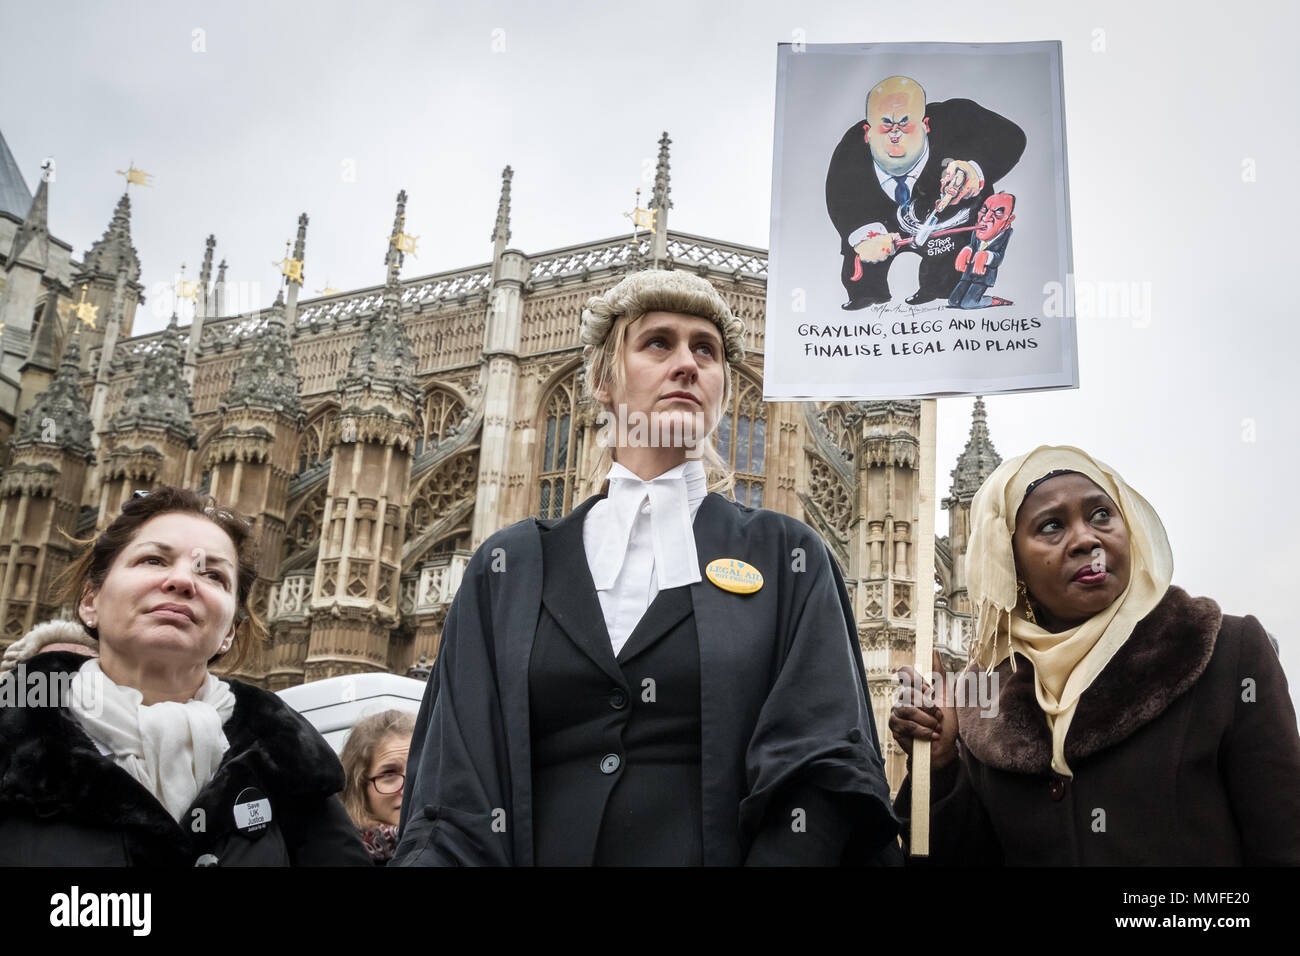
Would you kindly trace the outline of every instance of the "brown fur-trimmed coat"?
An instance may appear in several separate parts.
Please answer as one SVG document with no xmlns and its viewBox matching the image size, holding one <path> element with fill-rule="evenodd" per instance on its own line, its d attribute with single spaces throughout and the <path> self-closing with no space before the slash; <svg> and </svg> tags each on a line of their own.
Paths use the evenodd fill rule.
<svg viewBox="0 0 1300 956">
<path fill-rule="evenodd" d="M 959 708 L 959 758 L 932 775 L 931 863 L 979 865 L 1300 865 L 1300 736 L 1280 661 L 1258 619 L 1223 615 L 1216 603 L 1171 586 L 1159 605 L 1145 618 L 1081 698 L 1064 747 L 1073 779 L 1051 771 L 1051 735 L 1035 695 L 1032 666 L 1025 657 L 999 664 L 997 714 L 981 718 L 978 704 Z M 910 774 L 894 802 L 907 834 L 911 799 Z"/>
</svg>

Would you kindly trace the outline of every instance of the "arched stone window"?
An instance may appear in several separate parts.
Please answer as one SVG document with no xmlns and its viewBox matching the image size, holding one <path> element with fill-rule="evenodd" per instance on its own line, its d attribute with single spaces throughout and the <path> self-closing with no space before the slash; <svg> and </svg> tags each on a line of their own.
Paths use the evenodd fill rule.
<svg viewBox="0 0 1300 956">
<path fill-rule="evenodd" d="M 542 406 L 544 410 L 539 431 L 540 452 L 538 517 L 549 518 L 562 516 L 570 511 L 576 474 L 576 433 L 575 424 L 577 405 L 578 375 L 577 371 L 572 375 L 558 383 Z"/>
<path fill-rule="evenodd" d="M 450 428 L 459 424 L 465 416 L 466 411 L 464 405 L 453 393 L 441 388 L 434 388 L 426 395 L 423 417 L 423 434 L 416 442 L 415 455 L 435 446 L 447 436 Z"/>
<path fill-rule="evenodd" d="M 311 493 L 308 499 L 301 504 L 295 516 L 291 517 L 287 526 L 282 544 L 281 560 L 285 561 L 294 555 L 308 548 L 320 540 L 325 499 L 327 489 L 325 485 L 321 485 Z"/>
<path fill-rule="evenodd" d="M 299 440 L 294 461 L 295 475 L 309 470 L 329 459 L 331 452 L 325 440 L 329 411 L 314 415 L 305 428 Z"/>
<path fill-rule="evenodd" d="M 730 408 L 725 410 L 715 436 L 718 452 L 735 474 L 735 499 L 741 503 L 753 507 L 762 507 L 763 500 L 766 448 L 766 411 L 760 386 L 736 371 Z"/>
</svg>

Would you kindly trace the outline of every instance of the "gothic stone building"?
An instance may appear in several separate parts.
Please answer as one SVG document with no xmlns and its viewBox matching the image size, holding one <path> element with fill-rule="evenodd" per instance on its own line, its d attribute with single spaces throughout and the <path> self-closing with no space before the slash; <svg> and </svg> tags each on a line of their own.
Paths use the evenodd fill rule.
<svg viewBox="0 0 1300 956">
<path fill-rule="evenodd" d="M 437 654 L 442 622 L 472 551 L 493 531 L 531 515 L 558 517 L 595 492 L 596 409 L 580 387 L 579 317 L 584 301 L 635 269 L 690 269 L 713 283 L 748 327 L 747 354 L 718 434 L 718 448 L 737 474 L 736 499 L 792 515 L 812 525 L 830 545 L 847 582 L 890 778 L 897 787 L 904 762 L 884 727 L 897 667 L 911 660 L 917 587 L 936 587 L 935 643 L 951 665 L 964 661 L 971 626 L 963 563 L 972 495 L 1000 460 L 991 445 L 980 401 L 946 501 L 951 533 L 937 542 L 935 568 L 917 568 L 918 402 L 762 402 L 766 252 L 670 230 L 669 140 L 664 134 L 652 201 L 658 231 L 533 253 L 510 247 L 510 168 L 504 170 L 489 262 L 427 276 L 401 277 L 402 243 L 389 238 L 383 285 L 299 301 L 301 274 L 290 277 L 269 309 L 228 315 L 223 261 L 213 277 L 214 238 L 208 237 L 192 323 L 137 336 L 131 326 L 143 298 L 128 195 L 119 200 L 106 231 L 79 262 L 46 228 L 52 185 L 42 179 L 33 195 L 0 138 L 0 437 L 8 439 L 0 482 L 0 650 L 41 620 L 60 614 L 49 585 L 71 558 L 64 533 L 85 539 L 112 519 L 131 492 L 166 483 L 202 488 L 255 521 L 262 547 L 254 604 L 270 626 L 270 642 L 257 648 L 237 676 L 270 689 L 357 671 L 422 672 Z M 300 217 L 292 259 L 309 264 L 306 215 Z M 393 238 L 402 236 L 405 193 L 399 196 Z"/>
</svg>

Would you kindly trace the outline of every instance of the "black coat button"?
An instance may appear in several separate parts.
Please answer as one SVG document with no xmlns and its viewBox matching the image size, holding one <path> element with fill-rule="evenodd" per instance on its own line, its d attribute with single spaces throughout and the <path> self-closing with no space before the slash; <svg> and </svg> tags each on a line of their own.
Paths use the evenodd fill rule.
<svg viewBox="0 0 1300 956">
<path fill-rule="evenodd" d="M 854 728 L 849 731 L 848 738 L 849 742 L 854 743 L 860 742 L 862 738 L 862 733 L 858 728 Z"/>
<path fill-rule="evenodd" d="M 602 758 L 600 765 L 601 772 L 608 775 L 616 772 L 621 767 L 621 758 L 616 754 L 611 753 Z"/>
<path fill-rule="evenodd" d="M 618 710 L 625 708 L 627 704 L 627 695 L 620 689 L 615 689 L 610 694 L 608 698 L 609 703 L 612 708 Z"/>
<path fill-rule="evenodd" d="M 1066 789 L 1066 785 L 1064 780 L 1060 776 L 1052 778 L 1049 784 L 1049 795 L 1053 801 L 1059 801 L 1063 799 Z"/>
</svg>

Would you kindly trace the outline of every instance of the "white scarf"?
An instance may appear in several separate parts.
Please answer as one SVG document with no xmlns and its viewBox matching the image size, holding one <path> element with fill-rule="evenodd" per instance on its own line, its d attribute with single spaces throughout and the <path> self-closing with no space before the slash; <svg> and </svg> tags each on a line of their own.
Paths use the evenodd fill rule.
<svg viewBox="0 0 1300 956">
<path fill-rule="evenodd" d="M 91 739 L 108 748 L 111 759 L 154 795 L 179 824 L 202 787 L 210 781 L 229 745 L 221 727 L 234 712 L 235 698 L 228 684 L 209 673 L 194 698 L 184 703 L 166 701 L 142 706 L 143 694 L 133 687 L 116 685 L 103 672 L 96 658 L 83 664 L 71 681 L 69 708 L 74 718 Z"/>
<path fill-rule="evenodd" d="M 698 486 L 697 497 L 707 483 L 702 463 L 692 459 L 648 481 L 642 479 L 624 466 L 615 461 L 608 474 L 607 513 L 600 524 L 607 530 L 602 534 L 597 560 L 591 570 L 597 591 L 612 589 L 622 569 L 638 507 L 649 495 L 651 531 L 658 589 L 665 590 L 701 581 L 693 527 L 693 519 L 687 488 L 688 480 Z"/>
</svg>

